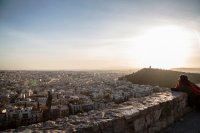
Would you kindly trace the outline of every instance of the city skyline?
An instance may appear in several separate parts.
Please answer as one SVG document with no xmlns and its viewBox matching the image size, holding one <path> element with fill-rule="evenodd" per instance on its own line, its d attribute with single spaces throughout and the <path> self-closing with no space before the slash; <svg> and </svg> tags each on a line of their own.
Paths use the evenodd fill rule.
<svg viewBox="0 0 200 133">
<path fill-rule="evenodd" d="M 120 1 L 90 0 L 83 1 L 79 0 L 75 1 L 53 1 L 37 0 L 33 1 L 29 0 L 21 0 L 17 1 L 11 0 L 0 0 L 0 69 L 5 70 L 70 70 L 111 69 L 128 69 L 146 67 L 151 66 L 161 68 L 188 67 L 200 68 L 200 19 L 199 15 L 200 11 L 200 1 L 196 0 L 161 0 L 157 1 L 143 0 L 139 1 L 133 0 Z"/>
</svg>

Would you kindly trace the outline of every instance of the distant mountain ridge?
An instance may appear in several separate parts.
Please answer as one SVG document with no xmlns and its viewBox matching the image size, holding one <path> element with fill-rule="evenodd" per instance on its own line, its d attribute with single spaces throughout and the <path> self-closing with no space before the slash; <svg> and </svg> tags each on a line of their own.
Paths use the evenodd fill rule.
<svg viewBox="0 0 200 133">
<path fill-rule="evenodd" d="M 120 77 L 119 80 L 127 80 L 135 84 L 142 84 L 155 86 L 157 85 L 163 87 L 170 87 L 170 88 L 175 86 L 177 82 L 180 75 L 183 74 L 187 75 L 190 81 L 194 82 L 195 83 L 200 83 L 200 74 L 196 73 L 189 73 L 177 71 L 167 70 L 158 69 L 148 68 L 144 68 L 134 73 L 127 75 L 123 77 Z"/>
<path fill-rule="evenodd" d="M 200 73 L 200 68 L 172 68 L 171 70 L 179 71 L 184 72 L 196 73 Z"/>
</svg>

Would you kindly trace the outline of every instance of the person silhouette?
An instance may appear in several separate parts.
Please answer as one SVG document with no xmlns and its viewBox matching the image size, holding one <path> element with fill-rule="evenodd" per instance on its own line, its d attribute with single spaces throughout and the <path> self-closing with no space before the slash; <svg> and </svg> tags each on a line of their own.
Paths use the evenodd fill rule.
<svg viewBox="0 0 200 133">
<path fill-rule="evenodd" d="M 188 105 L 193 108 L 196 108 L 199 112 L 200 110 L 200 89 L 197 85 L 190 81 L 186 75 L 180 75 L 180 76 L 175 88 L 171 88 L 172 91 L 180 91 L 184 92 L 188 94 Z"/>
</svg>

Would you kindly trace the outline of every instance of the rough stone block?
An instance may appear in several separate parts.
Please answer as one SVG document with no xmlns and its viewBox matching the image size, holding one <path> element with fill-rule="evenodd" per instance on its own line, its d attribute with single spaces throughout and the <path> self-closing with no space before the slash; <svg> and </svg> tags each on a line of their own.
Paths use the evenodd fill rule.
<svg viewBox="0 0 200 133">
<path fill-rule="evenodd" d="M 123 111 L 122 113 L 127 121 L 132 121 L 132 120 L 135 116 L 139 114 L 139 111 L 136 109 L 135 109 L 131 108 L 133 109 L 128 109 Z"/>
<path fill-rule="evenodd" d="M 121 118 L 115 119 L 114 119 L 112 123 L 113 127 L 114 133 L 123 133 L 126 129 L 125 130 L 126 126 L 126 125 L 124 117 Z"/>
<path fill-rule="evenodd" d="M 145 118 L 146 127 L 147 126 L 149 126 L 153 124 L 154 120 L 153 121 L 153 116 L 151 114 L 147 114 Z"/>
<path fill-rule="evenodd" d="M 134 123 L 134 130 L 135 132 L 139 132 L 141 130 L 145 127 L 145 118 L 143 117 L 136 119 Z"/>
<path fill-rule="evenodd" d="M 152 113 L 153 117 L 153 118 L 155 122 L 158 121 L 161 115 L 162 110 L 161 109 L 157 109 L 159 110 L 156 110 Z"/>
<path fill-rule="evenodd" d="M 86 133 L 101 133 L 101 132 L 98 126 L 96 125 L 92 125 L 94 126 L 91 126 L 82 130 L 83 131 Z"/>
<path fill-rule="evenodd" d="M 173 123 L 174 121 L 174 116 L 168 116 L 170 117 L 166 118 L 166 124 L 169 125 Z"/>
<path fill-rule="evenodd" d="M 113 133 L 114 132 L 113 129 L 112 121 L 110 120 L 105 120 L 99 123 L 99 127 L 102 133 Z"/>
<path fill-rule="evenodd" d="M 155 127 L 156 131 L 159 131 L 167 126 L 166 120 L 161 121 L 157 122 L 155 124 L 156 129 Z"/>
<path fill-rule="evenodd" d="M 156 128 L 155 127 L 151 127 L 148 129 L 148 133 L 155 133 L 156 132 Z"/>
</svg>

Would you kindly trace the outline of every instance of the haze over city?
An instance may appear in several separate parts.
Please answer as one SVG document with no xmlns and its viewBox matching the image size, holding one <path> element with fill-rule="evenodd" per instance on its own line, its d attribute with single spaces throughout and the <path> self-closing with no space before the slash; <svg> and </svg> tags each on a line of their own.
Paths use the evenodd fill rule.
<svg viewBox="0 0 200 133">
<path fill-rule="evenodd" d="M 200 11 L 200 1 L 198 0 L 132 0 L 112 0 L 108 1 L 104 0 L 78 0 L 74 1 L 70 0 L 62 1 L 46 0 L 0 0 L 0 70 L 83 70 L 100 69 L 104 70 L 109 69 L 127 69 L 147 67 L 149 66 L 161 68 L 193 67 L 200 68 L 200 19 L 199 15 Z"/>
</svg>

